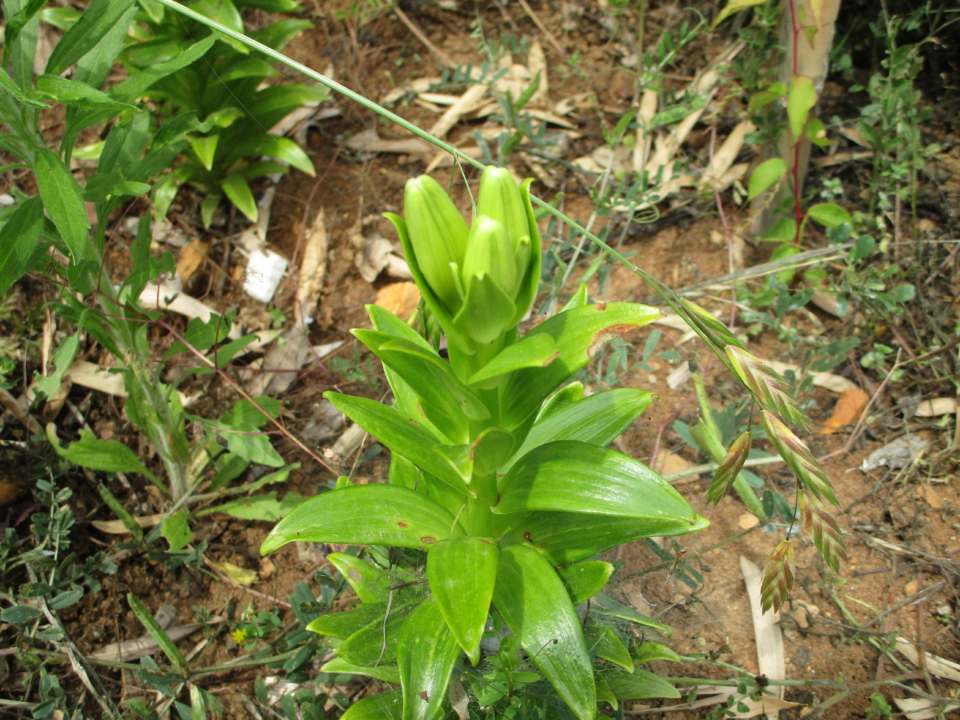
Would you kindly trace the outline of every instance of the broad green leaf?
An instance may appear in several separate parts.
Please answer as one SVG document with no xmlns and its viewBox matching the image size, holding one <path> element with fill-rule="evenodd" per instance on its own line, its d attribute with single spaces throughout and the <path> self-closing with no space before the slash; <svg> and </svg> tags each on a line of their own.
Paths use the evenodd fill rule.
<svg viewBox="0 0 960 720">
<path fill-rule="evenodd" d="M 342 716 L 340 720 L 401 720 L 402 714 L 402 690 L 398 689 L 362 698 L 350 706 Z"/>
<path fill-rule="evenodd" d="M 220 512 L 239 519 L 273 522 L 278 521 L 305 500 L 302 496 L 292 493 L 286 493 L 282 500 L 278 500 L 276 491 L 265 494 L 247 497 L 229 502 L 218 506 L 207 508 L 196 513 L 199 516 Z"/>
<path fill-rule="evenodd" d="M 758 236 L 758 239 L 769 241 L 792 242 L 796 236 L 797 225 L 795 219 L 790 217 L 780 217 L 769 230 Z"/>
<path fill-rule="evenodd" d="M 542 334 L 526 336 L 518 342 L 505 348 L 484 367 L 475 374 L 468 380 L 469 384 L 473 385 L 490 380 L 522 368 L 532 368 L 543 367 L 549 364 L 559 353 L 554 340 L 550 335 Z"/>
<path fill-rule="evenodd" d="M 545 422 L 552 414 L 561 410 L 583 399 L 584 387 L 580 381 L 576 381 L 568 384 L 562 388 L 544 402 L 535 418 L 535 423 Z"/>
<path fill-rule="evenodd" d="M 108 94 L 116 100 L 123 102 L 131 102 L 143 95 L 146 90 L 159 80 L 191 64 L 204 55 L 217 40 L 217 35 L 211 35 L 183 50 L 174 58 L 168 61 L 140 69 L 134 75 L 109 89 Z"/>
<path fill-rule="evenodd" d="M 373 603 L 364 603 L 354 610 L 327 613 L 315 619 L 307 625 L 307 630 L 326 636 L 345 638 L 350 636 L 375 622 L 382 622 L 387 610 L 387 602 L 377 602 Z"/>
<path fill-rule="evenodd" d="M 153 639 L 168 658 L 177 674 L 185 679 L 189 677 L 189 668 L 186 660 L 175 644 L 157 622 L 153 615 L 132 593 L 127 593 L 127 601 L 134 613 Z"/>
<path fill-rule="evenodd" d="M 799 247 L 791 243 L 784 243 L 776 248 L 769 258 L 771 262 L 791 257 L 801 252 Z M 796 268 L 788 267 L 776 273 L 777 278 L 786 284 L 791 282 L 796 272 Z"/>
<path fill-rule="evenodd" d="M 220 181 L 220 186 L 224 193 L 237 208 L 252 222 L 256 223 L 258 219 L 258 207 L 246 179 L 240 173 L 232 173 Z"/>
<path fill-rule="evenodd" d="M 753 94 L 750 98 L 748 106 L 751 111 L 755 111 L 760 109 L 772 102 L 785 96 L 787 92 L 786 85 L 782 82 L 778 81 L 773 83 L 766 89 Z"/>
<path fill-rule="evenodd" d="M 140 473 L 156 481 L 155 476 L 146 468 L 134 452 L 121 442 L 114 440 L 103 440 L 86 430 L 80 430 L 80 439 L 75 441 L 65 448 L 61 446 L 56 434 L 56 426 L 51 423 L 46 426 L 47 437 L 57 454 L 73 463 L 90 469 L 109 472 L 129 472 Z"/>
<path fill-rule="evenodd" d="M 237 4 L 246 7 L 254 7 L 269 13 L 285 13 L 298 11 L 302 9 L 298 2 L 294 0 L 238 0 Z"/>
<path fill-rule="evenodd" d="M 137 541 L 142 541 L 143 537 L 143 528 L 136 521 L 133 516 L 110 491 L 105 485 L 100 485 L 99 490 L 101 496 L 105 503 L 121 521 L 125 527 Z"/>
<path fill-rule="evenodd" d="M 253 155 L 260 155 L 283 161 L 311 176 L 316 176 L 311 159 L 295 142 L 287 138 L 265 133 L 248 141 L 239 143 L 228 155 L 228 160 L 234 160 Z"/>
<path fill-rule="evenodd" d="M 397 656 L 397 647 L 404 625 L 414 608 L 414 602 L 398 607 L 395 603 L 386 617 L 375 621 L 347 638 L 336 649 L 337 655 L 354 665 L 363 666 L 373 666 L 381 664 L 395 664 Z"/>
<path fill-rule="evenodd" d="M 224 196 L 217 193 L 211 193 L 205 197 L 201 204 L 201 219 L 204 227 L 209 228 L 213 220 L 213 216 Z"/>
<path fill-rule="evenodd" d="M 518 460 L 534 449 L 548 442 L 562 440 L 573 440 L 600 446 L 606 446 L 622 433 L 652 402 L 656 396 L 650 392 L 626 388 L 616 388 L 591 395 L 570 403 L 559 400 L 552 402 L 549 410 L 545 408 L 539 420 L 534 424 L 520 448 L 502 469 L 507 470 Z"/>
<path fill-rule="evenodd" d="M 242 19 L 237 8 L 231 0 L 199 0 L 191 5 L 191 9 L 223 25 L 229 29 L 242 33 L 244 30 Z"/>
<path fill-rule="evenodd" d="M 461 648 L 451 633 L 434 599 L 428 597 L 407 619 L 400 634 L 397 650 L 397 658 L 403 697 L 402 720 L 437 720 L 444 716 L 447 687 Z"/>
<path fill-rule="evenodd" d="M 821 203 L 811 206 L 806 213 L 815 220 L 826 227 L 838 227 L 844 223 L 853 224 L 852 218 L 848 211 L 842 207 L 833 203 Z"/>
<path fill-rule="evenodd" d="M 780 180 L 785 175 L 787 168 L 785 161 L 780 158 L 771 158 L 758 166 L 753 172 L 748 183 L 748 199 L 752 200 L 760 195 Z"/>
<path fill-rule="evenodd" d="M 394 684 L 399 685 L 400 681 L 399 668 L 394 665 L 379 665 L 371 667 L 367 667 L 354 665 L 339 657 L 335 657 L 320 668 L 320 673 L 363 675 Z"/>
<path fill-rule="evenodd" d="M 431 473 L 461 492 L 466 493 L 467 489 L 461 477 L 448 462 L 444 461 L 436 452 L 438 445 L 433 435 L 418 426 L 397 410 L 372 400 L 327 391 L 324 395 L 332 404 L 393 452 L 401 455 L 419 467 Z"/>
<path fill-rule="evenodd" d="M 601 561 L 589 561 L 578 563 L 557 569 L 557 573 L 570 595 L 572 603 L 576 606 L 588 600 L 598 593 L 605 585 L 615 570 L 614 565 Z"/>
<path fill-rule="evenodd" d="M 44 103 L 29 96 L 20 89 L 20 88 L 8 74 L 4 68 L 0 66 L 0 91 L 7 93 L 22 103 L 34 107 L 41 108 L 48 107 Z"/>
<path fill-rule="evenodd" d="M 260 126 L 269 129 L 275 125 L 292 111 L 309 103 L 320 102 L 330 99 L 330 94 L 327 89 L 320 85 L 309 86 L 300 84 L 278 84 L 264 88 L 257 93 L 255 102 L 249 108 L 251 115 Z"/>
<path fill-rule="evenodd" d="M 803 137 L 803 131 L 810 112 L 816 103 L 817 95 L 812 78 L 800 75 L 792 75 L 787 95 L 787 111 L 790 129 L 794 139 L 798 140 Z"/>
<path fill-rule="evenodd" d="M 527 547 L 515 545 L 502 549 L 494 598 L 497 609 L 533 661 L 554 687 L 576 717 L 582 720 L 592 720 L 596 712 L 596 690 L 590 661 L 579 620 L 563 584 L 548 561 L 537 551 Z"/>
<path fill-rule="evenodd" d="M 245 57 L 233 61 L 226 72 L 219 77 L 224 83 L 246 78 L 257 78 L 258 82 L 268 77 L 276 77 L 278 74 L 270 64 L 259 58 L 255 57 Z"/>
<path fill-rule="evenodd" d="M 671 518 L 639 521 L 634 518 L 559 512 L 535 512 L 524 516 L 517 524 L 500 538 L 501 545 L 526 544 L 543 552 L 554 566 L 562 566 L 592 557 L 608 549 L 641 537 L 672 536 L 694 532 L 704 529 L 710 522 L 698 515 L 696 523 L 692 525 L 685 519 Z"/>
<path fill-rule="evenodd" d="M 90 225 L 85 209 L 82 189 L 67 167 L 57 155 L 43 146 L 36 151 L 34 169 L 40 194 L 47 212 L 63 239 L 75 263 L 82 259 L 85 255 Z"/>
<path fill-rule="evenodd" d="M 218 133 L 196 137 L 191 140 L 191 145 L 194 152 L 202 165 L 208 170 L 212 169 L 215 154 L 220 136 Z"/>
<path fill-rule="evenodd" d="M 42 617 L 42 612 L 36 608 L 20 605 L 4 608 L 0 614 L 0 620 L 18 626 L 25 626 L 38 618 Z"/>
<path fill-rule="evenodd" d="M 36 80 L 36 92 L 40 95 L 64 104 L 91 109 L 108 109 L 118 112 L 133 107 L 133 105 L 118 102 L 105 93 L 83 82 L 59 77 L 54 75 L 39 75 Z"/>
<path fill-rule="evenodd" d="M 501 428 L 509 431 L 515 429 L 540 408 L 543 401 L 563 382 L 584 367 L 603 346 L 614 337 L 619 337 L 656 319 L 661 315 L 658 309 L 632 303 L 609 303 L 583 307 L 560 313 L 530 330 L 525 337 L 542 333 L 552 336 L 561 355 L 546 367 L 521 369 L 514 372 L 500 386 Z"/>
<path fill-rule="evenodd" d="M 44 220 L 42 199 L 37 196 L 23 202 L 17 207 L 0 230 L 0 298 L 25 274 L 30 270 L 44 249 L 44 245 L 38 241 Z"/>
<path fill-rule="evenodd" d="M 189 513 L 185 510 L 181 510 L 176 513 L 168 517 L 163 521 L 161 531 L 162 536 L 168 541 L 170 552 L 176 552 L 183 549 L 194 539 L 189 524 Z"/>
<path fill-rule="evenodd" d="M 258 432 L 256 426 L 229 423 L 229 422 L 203 419 L 199 421 L 210 428 L 227 442 L 227 446 L 232 453 L 253 462 L 271 467 L 282 467 L 285 463 L 283 458 L 272 444 L 269 435 L 265 432 Z"/>
<path fill-rule="evenodd" d="M 462 535 L 462 530 L 450 514 L 426 496 L 400 486 L 377 484 L 355 486 L 327 492 L 312 498 L 301 504 L 275 526 L 261 547 L 261 554 L 267 554 L 292 541 L 307 541 L 364 545 L 378 544 L 430 550 L 438 541 L 451 536 Z"/>
<path fill-rule="evenodd" d="M 493 509 L 495 513 L 512 513 L 530 511 L 553 511 L 607 515 L 657 521 L 671 519 L 685 522 L 692 527 L 696 525 L 699 518 L 684 498 L 656 472 L 634 459 L 619 452 L 576 441 L 557 441 L 540 446 L 526 455 L 511 468 L 500 484 L 500 501 Z"/>
<path fill-rule="evenodd" d="M 488 428 L 478 435 L 474 441 L 472 450 L 473 456 L 473 470 L 478 475 L 489 475 L 498 471 L 504 462 L 509 456 L 515 444 L 513 435 L 496 428 Z"/>
<path fill-rule="evenodd" d="M 419 408 L 435 426 L 443 429 L 444 435 L 455 443 L 463 443 L 468 441 L 469 422 L 457 398 L 471 395 L 455 375 L 449 363 L 408 341 L 379 331 L 356 329 L 352 333 L 382 360 L 384 365 L 400 376 L 420 399 Z M 473 398 L 472 404 L 483 409 L 479 401 Z"/>
<path fill-rule="evenodd" d="M 674 650 L 663 644 L 651 641 L 644 641 L 634 653 L 633 658 L 636 664 L 641 664 L 649 662 L 665 660 L 675 662 L 682 662 L 682 659 Z"/>
<path fill-rule="evenodd" d="M 565 312 L 587 306 L 589 303 L 589 292 L 586 284 L 580 284 L 577 289 L 567 302 L 560 310 L 559 312 Z"/>
<path fill-rule="evenodd" d="M 80 18 L 64 35 L 55 46 L 46 65 L 44 72 L 48 75 L 58 76 L 102 42 L 107 34 L 133 4 L 133 0 L 94 0 L 86 8 Z"/>
<path fill-rule="evenodd" d="M 389 594 L 389 587 L 392 577 L 387 571 L 355 556 L 342 553 L 333 553 L 327 556 L 327 560 L 335 566 L 363 603 L 387 601 Z"/>
<path fill-rule="evenodd" d="M 46 4 L 46 0 L 25 0 L 16 3 L 6 0 L 3 5 L 6 22 L 4 30 L 4 48 L 2 66 L 6 66 L 10 58 L 10 53 L 16 45 L 20 35 L 29 24 L 31 28 L 25 34 L 29 37 L 24 38 L 31 47 L 24 47 L 23 50 L 35 50 L 36 38 L 35 31 L 39 18 L 38 14 L 42 8 Z M 22 87 L 27 87 L 25 82 L 18 71 L 18 79 Z"/>
<path fill-rule="evenodd" d="M 601 658 L 617 665 L 631 674 L 634 670 L 634 663 L 632 657 L 620 638 L 611 627 L 599 620 L 595 615 L 591 614 L 587 618 L 584 627 L 584 634 L 588 649 L 592 653 Z"/>
<path fill-rule="evenodd" d="M 647 671 L 640 669 L 636 669 L 631 673 L 619 667 L 609 667 L 598 672 L 598 677 L 602 677 L 615 696 L 621 700 L 634 700 L 652 698 L 679 698 L 680 694 L 670 683 Z"/>
<path fill-rule="evenodd" d="M 427 567 L 427 578 L 438 609 L 457 642 L 475 665 L 480 661 L 480 642 L 489 613 L 497 574 L 499 551 L 496 543 L 491 539 L 477 537 L 447 538 L 439 542 L 428 556 Z"/>
<path fill-rule="evenodd" d="M 102 202 L 110 196 L 117 197 L 142 195 L 150 192 L 150 185 L 126 180 L 118 171 L 110 174 L 97 173 L 88 178 L 87 184 L 84 190 L 84 199 L 88 202 Z"/>
<path fill-rule="evenodd" d="M 716 17 L 713 24 L 714 28 L 726 19 L 726 18 L 739 11 L 747 8 L 762 4 L 769 0 L 729 0 L 727 4 Z"/>
<path fill-rule="evenodd" d="M 624 605 L 603 592 L 599 592 L 594 598 L 594 604 L 592 610 L 599 613 L 654 629 L 667 637 L 671 637 L 673 633 L 672 627 L 658 622 L 638 612 L 634 608 Z"/>
<path fill-rule="evenodd" d="M 127 32 L 137 13 L 137 7 L 131 6 L 117 20 L 102 37 L 99 42 L 78 61 L 71 79 L 86 83 L 90 86 L 101 89 L 114 63 L 123 49 Z"/>
<path fill-rule="evenodd" d="M 262 30 L 248 33 L 249 37 L 275 50 L 280 50 L 290 40 L 302 31 L 314 28 L 313 24 L 305 20 L 291 18 L 272 23 Z"/>
</svg>

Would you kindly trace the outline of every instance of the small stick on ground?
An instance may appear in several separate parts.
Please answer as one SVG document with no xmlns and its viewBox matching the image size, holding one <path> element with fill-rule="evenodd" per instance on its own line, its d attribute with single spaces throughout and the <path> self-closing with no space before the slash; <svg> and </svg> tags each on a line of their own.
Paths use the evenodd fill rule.
<svg viewBox="0 0 960 720">
<path fill-rule="evenodd" d="M 562 60 L 566 61 L 566 53 L 564 49 L 548 30 L 526 1 L 527 0 L 519 0 L 520 5 L 538 28 L 558 52 Z"/>
<path fill-rule="evenodd" d="M 431 43 L 424 33 L 418 27 L 398 6 L 394 5 L 393 11 L 401 21 L 434 56 L 444 67 L 449 68 L 456 67 L 456 63 L 447 55 L 441 50 Z"/>
</svg>

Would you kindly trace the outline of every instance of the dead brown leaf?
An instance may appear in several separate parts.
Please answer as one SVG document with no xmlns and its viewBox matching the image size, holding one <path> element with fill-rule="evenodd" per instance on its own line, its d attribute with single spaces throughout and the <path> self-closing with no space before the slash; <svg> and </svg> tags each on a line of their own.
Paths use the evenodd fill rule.
<svg viewBox="0 0 960 720">
<path fill-rule="evenodd" d="M 177 274 L 180 278 L 185 287 L 191 278 L 201 266 L 206 259 L 209 251 L 209 244 L 198 240 L 193 240 L 181 249 L 179 255 L 177 262 Z"/>
<path fill-rule="evenodd" d="M 401 319 L 406 319 L 415 311 L 420 299 L 419 291 L 413 282 L 401 282 L 387 285 L 378 291 L 375 304 L 386 309 Z"/>
<path fill-rule="evenodd" d="M 860 388 L 849 388 L 842 391 L 835 406 L 832 416 L 827 420 L 820 434 L 832 434 L 841 428 L 857 421 L 869 401 L 869 395 Z"/>
<path fill-rule="evenodd" d="M 930 485 L 921 485 L 917 487 L 917 495 L 924 500 L 934 509 L 943 509 L 943 502 L 937 492 Z"/>
</svg>

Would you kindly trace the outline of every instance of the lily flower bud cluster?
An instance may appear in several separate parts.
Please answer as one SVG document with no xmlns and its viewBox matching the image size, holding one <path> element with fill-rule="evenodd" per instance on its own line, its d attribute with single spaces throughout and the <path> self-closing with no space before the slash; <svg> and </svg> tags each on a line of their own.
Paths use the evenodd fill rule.
<svg viewBox="0 0 960 720">
<path fill-rule="evenodd" d="M 469 227 L 445 190 L 427 174 L 407 181 L 405 192 L 405 218 L 390 216 L 397 227 L 413 274 L 426 302 L 450 339 L 466 353 L 474 353 L 476 345 L 499 344 L 507 331 L 515 328 L 533 303 L 539 283 L 540 263 L 540 241 L 529 193 L 529 180 L 518 186 L 508 169 L 489 167 L 482 174 L 475 218 Z"/>
</svg>

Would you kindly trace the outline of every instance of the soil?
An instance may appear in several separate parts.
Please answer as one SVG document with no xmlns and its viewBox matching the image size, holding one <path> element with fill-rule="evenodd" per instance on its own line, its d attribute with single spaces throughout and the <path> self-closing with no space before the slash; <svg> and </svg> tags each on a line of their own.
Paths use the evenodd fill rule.
<svg viewBox="0 0 960 720">
<path fill-rule="evenodd" d="M 817 387 L 808 396 L 814 428 L 810 443 L 815 456 L 832 456 L 824 464 L 841 504 L 836 516 L 845 535 L 849 557 L 838 574 L 827 569 L 809 540 L 798 541 L 795 588 L 780 614 L 787 679 L 835 680 L 851 686 L 918 670 L 901 655 L 901 671 L 867 641 L 903 637 L 946 659 L 960 661 L 956 582 L 960 497 L 956 455 L 944 454 L 953 426 L 914 420 L 874 424 L 844 452 L 852 427 L 830 435 L 818 434 L 838 395 Z M 297 435 L 316 417 L 322 393 L 330 388 L 380 398 L 387 386 L 379 377 L 374 388 L 331 369 L 333 358 L 354 359 L 358 349 L 348 330 L 368 325 L 364 308 L 391 279 L 363 280 L 355 265 L 359 237 L 396 239 L 392 225 L 378 214 L 401 209 L 404 181 L 425 169 L 418 157 L 355 153 L 345 141 L 365 130 L 376 129 L 383 139 L 408 137 L 347 100 L 334 99 L 340 115 L 314 124 L 306 135 L 317 178 L 291 171 L 278 185 L 268 235 L 271 250 L 293 259 L 321 208 L 330 237 L 324 288 L 309 332 L 312 345 L 344 340 L 346 344 L 318 365 L 309 365 L 282 398 L 284 424 Z M 328 548 L 298 542 L 261 559 L 257 550 L 272 525 L 213 515 L 197 519 L 193 529 L 209 560 L 257 571 L 260 579 L 249 589 L 227 583 L 207 566 L 170 568 L 145 553 L 120 550 L 117 574 L 102 577 L 103 588 L 60 614 L 68 633 L 83 654 L 144 633 L 124 597 L 132 592 L 153 610 L 170 603 L 176 610 L 175 625 L 210 617 L 237 618 L 244 607 L 278 611 L 285 624 L 295 620 L 286 600 L 302 582 L 319 594 L 315 575 Z M 741 568 L 741 557 L 760 565 L 784 535 L 784 525 L 749 528 L 746 508 L 731 495 L 712 508 L 705 501 L 710 478 L 705 472 L 675 483 L 696 510 L 712 522 L 707 531 L 677 539 L 685 563 L 701 573 L 705 582 L 694 591 L 641 540 L 608 552 L 606 559 L 617 562 L 620 597 L 640 611 L 674 627 L 671 648 L 759 673 L 754 626 Z M 596 149 L 633 101 L 633 75 L 620 64 L 626 40 L 607 31 L 594 4 L 564 18 L 557 3 L 530 3 L 557 42 L 577 52 L 576 61 L 564 62 L 521 6 L 479 3 L 402 4 L 429 40 L 459 64 L 480 60 L 468 25 L 478 17 L 487 33 L 507 31 L 542 42 L 551 72 L 550 101 L 595 92 L 573 116 L 579 134 L 566 155 L 568 160 Z M 290 45 L 289 55 L 375 100 L 411 79 L 441 75 L 442 66 L 391 12 L 368 12 L 367 5 L 336 0 L 306 13 L 317 26 Z M 712 199 L 686 197 L 663 205 L 658 222 L 627 229 L 621 249 L 647 271 L 677 289 L 730 272 L 726 235 Z M 689 381 L 672 390 L 666 377 L 677 366 L 659 357 L 622 374 L 618 382 L 658 393 L 653 406 L 616 442 L 620 450 L 647 462 L 670 462 L 677 468 L 707 462 L 670 428 L 675 420 L 694 421 L 699 413 Z M 208 243 L 208 254 L 191 286 L 191 293 L 224 310 L 237 307 L 251 319 L 265 309 L 238 291 L 246 260 L 226 249 L 241 220 L 205 232 L 198 221 L 198 198 L 182 192 L 171 215 L 190 237 Z M 90 521 L 112 519 L 90 483 L 74 478 L 74 553 L 117 552 L 118 536 L 99 533 Z M 698 362 L 717 410 L 741 398 L 744 392 L 697 341 L 681 341 L 682 331 L 665 329 L 662 345 Z M 75 387 L 69 397 L 97 432 L 138 448 L 139 443 L 119 404 Z M 931 442 L 926 460 L 903 470 L 860 470 L 864 458 L 909 427 Z M 310 497 L 335 476 L 287 439 L 277 435 L 276 447 L 287 461 L 302 463 L 280 490 Z M 197 665 L 221 665 L 238 655 L 238 645 L 223 622 L 178 643 L 185 653 L 195 649 Z M 658 302 L 649 287 L 627 269 L 616 265 L 602 281 L 590 280 L 592 295 L 605 300 Z M 216 677 L 207 687 L 225 705 L 225 717 L 248 717 L 242 698 L 253 694 L 253 681 L 268 672 L 257 668 Z M 585 223 L 593 206 L 584 177 L 570 172 L 556 188 L 534 183 L 535 194 L 560 200 L 565 213 Z M 882 375 L 865 375 L 852 356 L 836 369 L 879 397 L 876 411 L 894 408 L 906 385 L 881 388 Z M 839 338 L 857 331 L 849 322 L 816 310 L 790 319 L 805 332 Z M 837 691 L 826 687 L 786 687 L 785 699 L 802 704 L 783 712 L 781 718 L 802 718 Z M 731 678 L 731 671 L 714 663 L 658 663 L 651 669 L 668 677 Z M 799 362 L 791 349 L 768 330 L 750 339 L 749 351 L 767 360 Z M 215 380 L 204 383 L 205 398 L 191 411 L 214 417 L 238 398 L 229 387 Z M 162 503 L 145 485 L 110 487 L 137 514 L 160 512 Z M 692 43 L 675 73 L 688 77 L 719 51 L 724 37 Z M 650 43 L 679 17 L 679 5 L 651 2 L 645 40 Z M 838 701 L 819 715 L 825 718 L 866 718 L 869 690 Z M 388 457 L 385 450 L 355 465 L 355 479 L 374 482 L 385 479 Z M 20 527 L 38 507 L 27 492 L 5 508 L 5 526 Z M 777 465 L 754 470 L 790 500 L 796 490 L 792 475 Z M 101 672 L 115 697 L 140 693 L 132 673 Z M 449 136 L 454 145 L 497 124 L 491 119 L 462 121 Z M 924 207 L 940 238 L 957 237 L 957 217 Z M 462 177 L 442 168 L 433 177 L 453 187 L 455 201 L 468 208 L 470 199 Z M 411 102 L 396 111 L 423 128 L 434 124 L 437 114 Z M 282 284 L 272 305 L 292 319 L 294 285 Z M 767 260 L 772 246 L 760 243 L 743 248 L 745 267 Z M 688 144 L 690 153 L 703 154 L 710 142 L 710 127 L 700 124 Z M 930 675 L 922 686 L 944 697 L 957 692 L 958 684 Z M 950 384 L 913 373 L 902 382 L 921 384 L 925 398 Z M 121 232 L 110 255 L 111 271 L 121 277 L 126 248 Z M 32 281 L 24 282 L 21 297 L 53 295 Z M 537 174 L 519 153 L 514 168 L 522 176 Z M 626 714 L 637 714 L 657 702 L 627 703 Z M 635 352 L 642 350 L 647 331 L 627 338 Z M 675 718 L 702 718 L 707 710 L 673 712 Z M 892 343 L 889 331 L 872 325 L 877 341 Z M 933 118 L 948 135 L 957 129 L 950 119 Z M 947 193 L 957 193 L 957 173 L 943 181 Z M 903 689 L 883 686 L 886 697 L 905 697 Z M 64 409 L 57 422 L 76 425 Z M 7 425 L 4 439 L 23 437 Z M 903 601 L 935 586 L 914 603 Z M 592 230 L 607 227 L 601 217 Z"/>
</svg>

